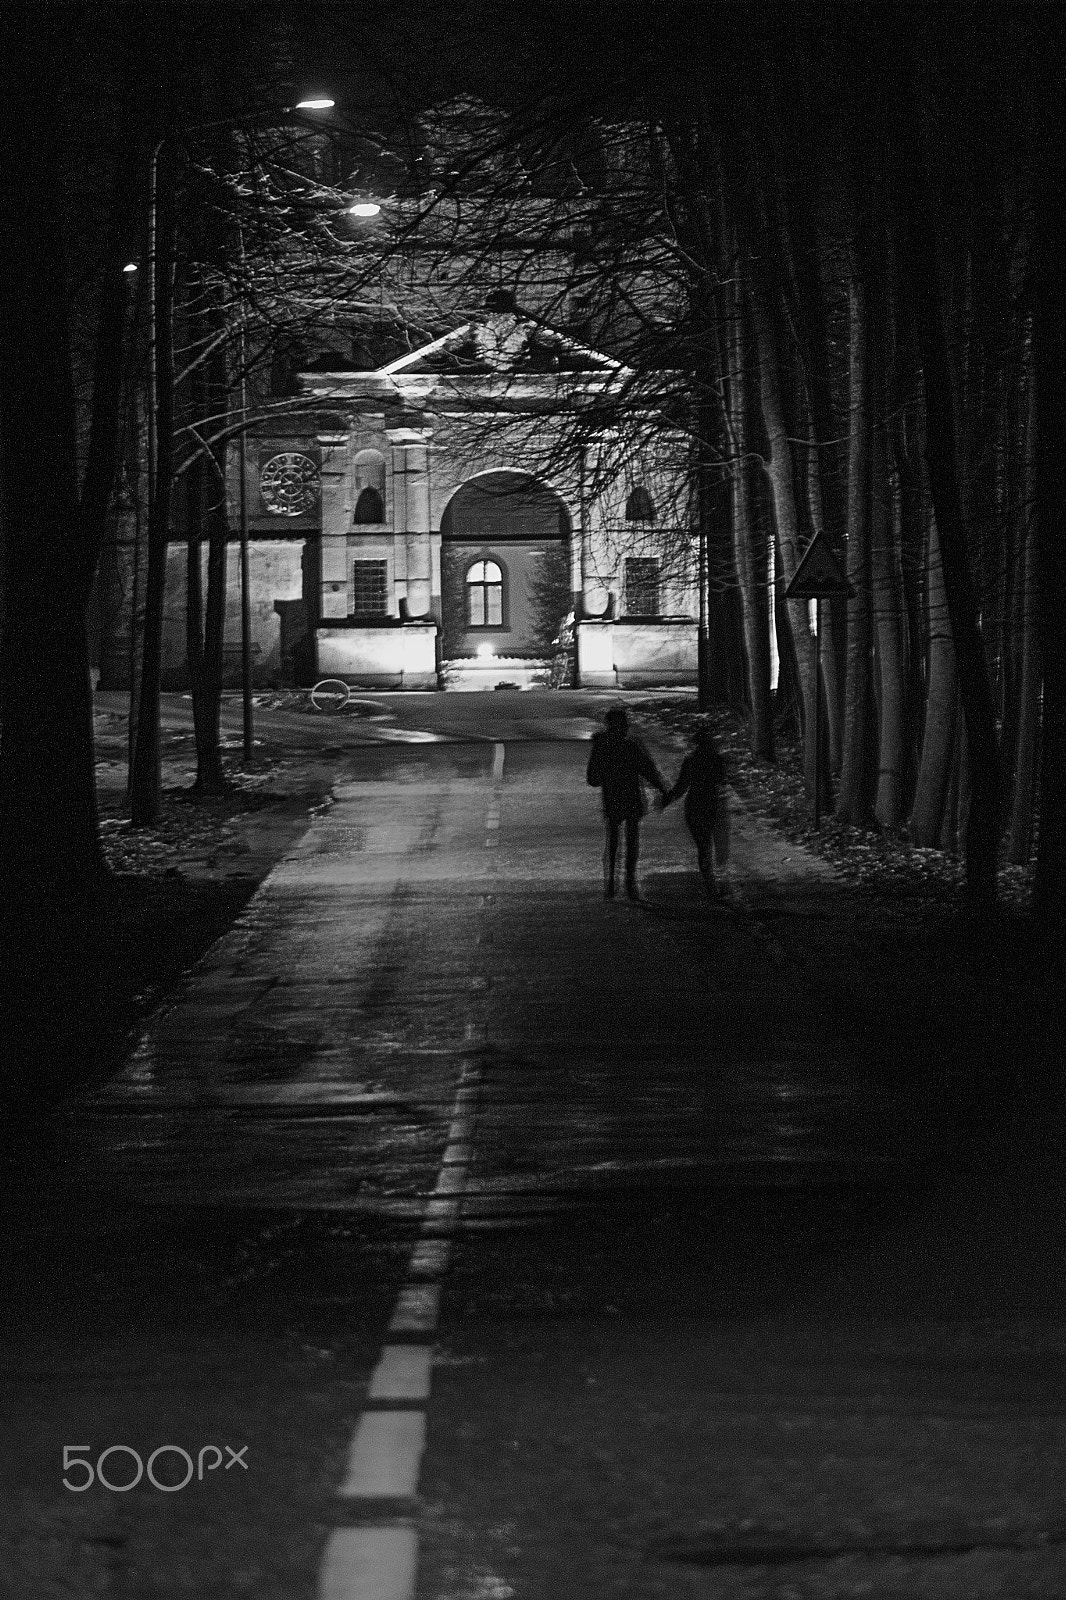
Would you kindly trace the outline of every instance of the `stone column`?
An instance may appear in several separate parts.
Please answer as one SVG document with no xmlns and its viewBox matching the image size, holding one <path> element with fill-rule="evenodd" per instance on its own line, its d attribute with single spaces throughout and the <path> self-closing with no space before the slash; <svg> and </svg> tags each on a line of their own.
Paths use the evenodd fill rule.
<svg viewBox="0 0 1066 1600">
<path fill-rule="evenodd" d="M 402 616 L 407 604 L 407 551 L 406 542 L 407 508 L 405 454 L 403 446 L 395 443 L 396 431 L 392 430 L 387 434 L 391 444 L 391 488 L 392 526 L 394 560 L 393 565 L 395 600 Z"/>
<path fill-rule="evenodd" d="M 430 543 L 430 512 L 427 445 L 421 444 L 406 446 L 408 605 L 412 616 L 421 617 L 430 613 L 432 593 L 432 567 Z"/>
<path fill-rule="evenodd" d="M 348 475 L 348 435 L 339 433 L 318 435 L 321 457 L 320 616 L 324 622 L 347 618 L 349 609 L 348 583 L 347 530 L 351 515 Z"/>
<path fill-rule="evenodd" d="M 430 503 L 428 465 L 428 429 L 397 428 L 389 431 L 392 454 L 394 527 L 397 557 L 396 566 L 398 575 L 403 566 L 408 614 L 413 618 L 425 616 L 430 612 L 433 598 L 433 569 L 430 533 Z"/>
<path fill-rule="evenodd" d="M 442 566 L 441 538 L 439 532 L 430 534 L 431 572 L 431 610 L 433 618 L 440 627 L 443 623 L 442 602 Z"/>
<path fill-rule="evenodd" d="M 571 540 L 570 544 L 571 594 L 575 623 L 583 618 L 584 611 L 584 544 L 586 533 L 585 523 L 586 519 L 584 498 L 584 476 L 582 471 L 576 499 L 576 515 L 571 514 Z"/>
</svg>

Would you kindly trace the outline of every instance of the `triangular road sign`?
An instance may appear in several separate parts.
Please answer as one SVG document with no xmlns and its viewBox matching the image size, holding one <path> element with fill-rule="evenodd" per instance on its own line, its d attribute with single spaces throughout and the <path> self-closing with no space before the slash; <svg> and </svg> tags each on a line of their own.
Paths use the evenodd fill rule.
<svg viewBox="0 0 1066 1600">
<path fill-rule="evenodd" d="M 851 595 L 853 590 L 841 565 L 823 532 L 818 530 L 803 556 L 792 580 L 784 591 L 787 599 L 822 599 Z"/>
</svg>

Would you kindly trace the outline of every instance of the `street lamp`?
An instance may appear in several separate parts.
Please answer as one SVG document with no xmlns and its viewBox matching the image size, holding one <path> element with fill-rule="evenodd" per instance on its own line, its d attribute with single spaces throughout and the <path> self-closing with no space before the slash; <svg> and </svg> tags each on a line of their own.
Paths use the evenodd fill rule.
<svg viewBox="0 0 1066 1600">
<path fill-rule="evenodd" d="M 254 748 L 252 687 L 248 508 L 247 485 L 247 388 L 244 320 L 240 320 L 238 345 L 240 428 L 238 436 L 239 508 L 239 558 L 240 592 L 242 715 L 242 755 L 246 763 L 252 761 Z M 331 109 L 335 103 L 332 98 L 321 96 L 302 99 L 293 106 L 282 108 L 282 115 L 297 111 L 311 112 Z M 244 264 L 244 239 L 240 232 L 240 254 L 242 269 Z"/>
<path fill-rule="evenodd" d="M 243 311 L 239 323 L 238 346 L 240 429 L 238 436 L 240 603 L 242 707 L 242 755 L 246 763 L 251 761 L 254 747 L 251 684 L 251 633 L 250 610 L 249 543 L 247 481 L 247 390 L 245 333 Z M 244 237 L 242 228 L 239 233 L 239 244 L 242 273 L 244 264 Z"/>
<path fill-rule="evenodd" d="M 137 731 L 130 776 L 131 818 L 135 825 L 153 822 L 158 815 L 160 798 L 159 694 L 161 685 L 162 617 L 172 478 L 173 424 L 173 292 L 175 237 L 173 158 L 176 136 L 226 127 L 237 129 L 261 118 L 330 109 L 335 102 L 326 96 L 310 96 L 292 105 L 256 110 L 245 116 L 212 120 L 166 131 L 153 147 L 149 163 L 148 270 L 148 475 L 149 485 L 148 550 L 140 701 L 137 710 Z M 253 747 L 250 656 L 250 623 L 245 435 L 247 399 L 242 324 L 241 337 L 240 520 L 241 627 L 243 754 L 250 760 Z"/>
<path fill-rule="evenodd" d="M 165 133 L 155 144 L 150 157 L 147 271 L 148 346 L 148 475 L 147 564 L 140 692 L 129 787 L 132 823 L 136 826 L 153 823 L 158 818 L 161 789 L 159 707 L 161 682 L 162 620 L 172 477 L 173 411 L 173 336 L 172 317 L 175 218 L 170 135 Z M 160 158 L 165 157 L 168 181 L 160 186 Z M 159 211 L 162 204 L 165 225 L 160 230 Z M 160 237 L 166 246 L 161 260 L 159 251 Z M 134 711 L 131 683 L 131 718 Z"/>
</svg>

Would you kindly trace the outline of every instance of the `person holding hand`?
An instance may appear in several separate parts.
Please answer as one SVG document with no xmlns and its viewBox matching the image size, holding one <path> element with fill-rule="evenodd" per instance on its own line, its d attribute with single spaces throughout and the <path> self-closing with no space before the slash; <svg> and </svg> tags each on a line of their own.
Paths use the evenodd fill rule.
<svg viewBox="0 0 1066 1600">
<path fill-rule="evenodd" d="M 663 808 L 684 795 L 684 818 L 696 846 L 699 872 L 707 894 L 713 897 L 715 893 L 714 870 L 714 848 L 716 824 L 720 824 L 725 804 L 721 791 L 725 781 L 725 766 L 710 730 L 705 728 L 696 733 L 689 753 L 685 756 L 676 783 L 662 799 Z"/>
<path fill-rule="evenodd" d="M 665 800 L 666 786 L 649 754 L 639 740 L 629 735 L 627 714 L 622 707 L 613 707 L 605 714 L 605 728 L 593 736 L 587 771 L 587 784 L 600 788 L 605 827 L 604 874 L 604 896 L 609 899 L 614 897 L 616 867 L 620 829 L 625 824 L 625 883 L 627 896 L 632 900 L 639 899 L 636 877 L 639 848 L 640 823 L 647 810 L 643 789 L 645 783 L 653 787 Z"/>
</svg>

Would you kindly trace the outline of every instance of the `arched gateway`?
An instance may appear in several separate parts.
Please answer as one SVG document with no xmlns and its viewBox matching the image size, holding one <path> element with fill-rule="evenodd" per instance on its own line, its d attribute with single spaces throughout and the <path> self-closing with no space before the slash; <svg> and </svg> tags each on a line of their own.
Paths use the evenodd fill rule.
<svg viewBox="0 0 1066 1600">
<path fill-rule="evenodd" d="M 546 658 L 572 603 L 570 551 L 572 531 L 570 513 L 562 497 L 526 472 L 508 469 L 489 471 L 469 479 L 458 488 L 443 511 L 440 522 L 441 562 L 442 649 L 446 661 L 461 669 L 463 662 L 496 658 L 527 663 Z"/>
<path fill-rule="evenodd" d="M 612 438 L 601 439 L 591 480 L 576 453 L 554 489 L 529 469 L 550 454 L 563 463 L 568 419 L 576 408 L 620 390 L 627 373 L 616 361 L 512 310 L 494 309 L 374 369 L 312 364 L 299 374 L 300 410 L 261 417 L 241 459 L 231 452 L 230 511 L 238 519 L 242 502 L 248 519 L 250 649 L 257 681 L 314 683 L 317 677 L 340 677 L 355 688 L 422 690 L 545 682 L 552 640 L 573 609 L 576 682 L 592 688 L 694 681 L 698 595 L 692 541 L 668 507 L 682 505 L 675 485 L 687 483 L 688 439 L 655 426 L 648 438 L 648 464 L 614 456 Z M 168 671 L 181 669 L 185 637 L 184 595 L 175 583 L 167 627 Z M 230 584 L 228 640 L 239 637 L 244 590 Z M 174 546 L 174 573 L 184 572 L 186 557 Z"/>
</svg>

